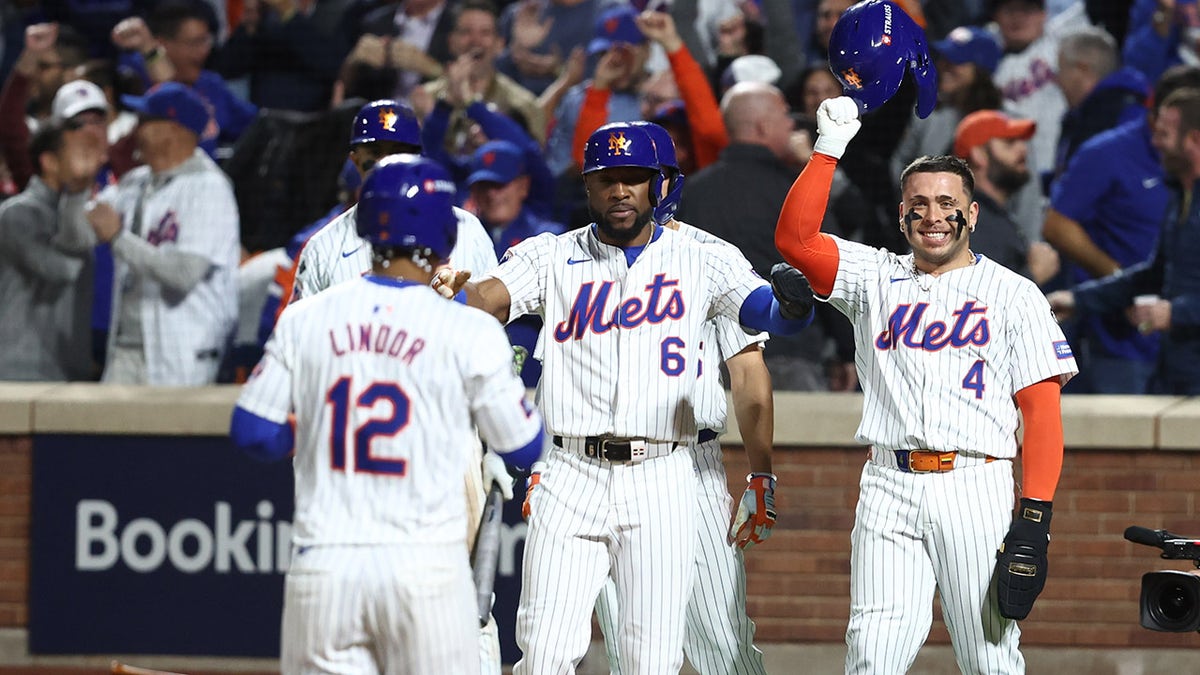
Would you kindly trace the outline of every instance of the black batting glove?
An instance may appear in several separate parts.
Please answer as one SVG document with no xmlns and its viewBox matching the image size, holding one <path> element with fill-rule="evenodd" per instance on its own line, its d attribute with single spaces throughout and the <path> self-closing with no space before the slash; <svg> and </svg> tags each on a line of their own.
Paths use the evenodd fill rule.
<svg viewBox="0 0 1200 675">
<path fill-rule="evenodd" d="M 1052 503 L 1021 497 L 1019 508 L 1013 519 L 1010 529 L 997 553 L 996 575 L 998 607 L 1001 615 L 1008 619 L 1021 620 L 1028 616 L 1036 599 L 1044 587 L 1047 576 L 1047 554 L 1049 539 L 1049 527 L 1052 514 Z"/>
<path fill-rule="evenodd" d="M 770 281 L 773 293 L 780 306 L 781 314 L 785 319 L 793 321 L 803 320 L 808 317 L 813 308 L 815 301 L 812 289 L 806 277 L 797 269 L 784 261 L 776 264 L 771 268 Z"/>
</svg>

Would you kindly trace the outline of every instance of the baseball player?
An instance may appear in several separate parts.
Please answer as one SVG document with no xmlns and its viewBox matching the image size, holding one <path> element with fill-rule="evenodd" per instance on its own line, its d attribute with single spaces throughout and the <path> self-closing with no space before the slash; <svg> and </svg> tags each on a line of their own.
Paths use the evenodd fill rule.
<svg viewBox="0 0 1200 675">
<path fill-rule="evenodd" d="M 260 459 L 281 459 L 293 450 L 293 431 L 287 416 L 294 411 L 296 506 L 293 535 L 294 553 L 286 581 L 281 656 L 281 672 L 432 673 L 479 673 L 477 617 L 464 532 L 467 518 L 464 492 L 445 489 L 448 476 L 453 486 L 475 460 L 470 451 L 476 426 L 492 448 L 518 469 L 528 467 L 542 452 L 541 418 L 524 399 L 525 387 L 512 371 L 510 346 L 500 326 L 488 315 L 440 298 L 428 285 L 434 269 L 448 258 L 458 230 L 452 208 L 455 184 L 437 163 L 414 155 L 397 155 L 383 159 L 365 181 L 355 220 L 374 257 L 371 274 L 293 304 L 283 313 L 259 365 L 241 393 L 231 421 L 231 438 L 240 448 Z"/>
<path fill-rule="evenodd" d="M 295 281 L 289 301 L 314 294 L 341 282 L 361 276 L 371 270 L 371 249 L 355 230 L 356 207 L 351 207 L 316 233 L 306 242 L 299 255 Z M 365 104 L 353 121 L 349 157 L 364 176 L 382 157 L 396 153 L 421 153 L 420 126 L 411 108 L 394 100 L 382 99 Z M 492 242 L 479 220 L 468 212 L 455 207 L 458 226 L 458 240 L 449 262 L 457 269 L 469 270 L 479 274 L 494 267 L 497 262 Z"/>
<path fill-rule="evenodd" d="M 305 243 L 298 257 L 292 291 L 285 295 L 284 305 L 293 300 L 314 295 L 337 284 L 360 277 L 372 270 L 371 247 L 358 233 L 355 227 L 357 208 L 352 206 L 319 230 Z M 364 177 L 382 157 L 397 153 L 421 153 L 419 124 L 411 108 L 394 100 L 382 99 L 365 104 L 353 120 L 349 157 Z M 478 274 L 493 268 L 497 262 L 493 243 L 478 219 L 467 211 L 454 207 L 457 224 L 457 239 L 447 263 Z M 512 497 L 511 478 L 502 472 L 497 473 L 495 462 L 484 462 L 484 473 L 473 469 L 466 474 L 469 519 L 466 535 L 468 541 L 474 541 L 485 498 L 485 486 L 494 481 L 500 484 L 506 498 Z M 499 675 L 502 666 L 497 628 L 493 620 L 482 629 L 480 650 L 485 675 Z M 475 447 L 479 450 L 478 440 L 474 440 Z"/>
<path fill-rule="evenodd" d="M 1033 282 L 969 250 L 980 206 L 972 200 L 974 179 L 963 160 L 948 156 L 918 158 L 902 172 L 898 223 L 913 251 L 901 256 L 819 232 L 835 166 L 859 127 L 859 102 L 845 96 L 824 101 L 817 112 L 818 133 L 813 156 L 787 197 L 776 230 L 776 243 L 784 257 L 807 275 L 817 296 L 845 314 L 854 324 L 858 375 L 864 391 L 864 413 L 855 440 L 872 448 L 862 474 L 851 551 L 851 614 L 847 631 L 846 673 L 904 672 L 911 666 L 932 622 L 931 598 L 937 587 L 959 667 L 963 672 L 1024 673 L 1016 619 L 1024 619 L 1045 582 L 1052 502 L 1061 469 L 1063 446 L 1059 388 L 1077 371 L 1073 355 L 1042 294 Z M 1022 415 L 1025 423 L 1020 506 L 1013 515 L 1014 480 L 1011 462 L 1018 453 L 1016 431 Z"/>
<path fill-rule="evenodd" d="M 775 477 L 772 471 L 773 404 L 770 375 L 761 354 L 767 333 L 749 334 L 735 322 L 721 316 L 708 321 L 701 349 L 703 362 L 698 370 L 694 410 L 699 436 L 692 450 L 698 478 L 695 576 L 685 618 L 685 656 L 702 675 L 765 673 L 762 652 L 753 645 L 754 624 L 745 613 L 746 576 L 741 550 L 768 539 L 775 521 L 774 498 Z M 669 177 L 665 196 L 655 208 L 655 221 L 701 242 L 729 246 L 727 242 L 674 218 L 684 182 L 670 134 L 661 126 L 647 122 L 630 122 L 646 130 L 653 138 L 662 170 Z M 731 501 L 718 435 L 725 431 L 726 395 L 718 372 L 723 360 L 729 370 L 731 391 L 752 473 L 731 527 Z M 610 580 L 602 589 L 596 608 L 612 673 L 623 673 L 617 648 L 618 612 L 615 586 Z M 806 302 L 797 302 L 796 314 L 811 317 L 813 300 L 809 289 Z"/>
<path fill-rule="evenodd" d="M 630 125 L 607 125 L 590 135 L 585 151 L 584 180 L 594 224 L 562 235 L 542 234 L 508 249 L 500 265 L 478 282 L 464 285 L 467 301 L 506 322 L 527 313 L 543 314 L 545 326 L 538 356 L 544 363 L 537 396 L 554 442 L 532 504 L 523 565 L 523 582 L 516 637 L 523 654 L 513 673 L 571 672 L 586 652 L 591 636 L 590 616 L 605 578 L 613 577 L 621 614 L 617 640 L 624 673 L 670 673 L 682 668 L 685 610 L 694 572 L 696 475 L 690 452 L 700 433 L 693 412 L 705 325 L 712 316 L 724 316 L 756 329 L 787 330 L 769 285 L 753 273 L 742 257 L 724 246 L 702 244 L 671 229 L 651 225 L 664 180 L 650 135 Z M 444 270 L 434 282 L 455 293 L 462 276 Z"/>
</svg>

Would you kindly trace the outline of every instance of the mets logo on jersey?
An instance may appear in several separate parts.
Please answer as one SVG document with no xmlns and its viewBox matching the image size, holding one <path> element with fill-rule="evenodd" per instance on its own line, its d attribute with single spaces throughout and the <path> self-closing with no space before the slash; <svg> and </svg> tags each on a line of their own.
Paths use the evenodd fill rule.
<svg viewBox="0 0 1200 675">
<path fill-rule="evenodd" d="M 954 321 L 951 326 L 942 321 L 929 321 L 922 334 L 917 333 L 928 307 L 928 303 L 906 304 L 898 305 L 889 317 L 887 328 L 878 335 L 874 344 L 878 350 L 896 349 L 901 346 L 928 351 L 938 351 L 948 346 L 957 349 L 971 345 L 982 346 L 990 341 L 990 330 L 986 307 L 977 307 L 975 301 L 966 301 L 959 310 L 953 312 Z"/>
<path fill-rule="evenodd" d="M 395 131 L 395 125 L 399 117 L 392 108 L 385 108 L 380 111 L 378 117 L 380 125 L 387 131 Z"/>
<path fill-rule="evenodd" d="M 618 156 L 631 156 L 632 141 L 626 138 L 624 131 L 620 132 L 611 132 L 609 136 L 608 145 L 608 149 L 611 155 Z"/>
<path fill-rule="evenodd" d="M 163 242 L 173 242 L 177 241 L 179 232 L 179 226 L 175 211 L 168 211 L 153 228 L 149 230 L 146 236 L 146 240 L 151 244 L 156 246 Z"/>
<path fill-rule="evenodd" d="M 585 333 L 603 334 L 614 327 L 634 328 L 644 323 L 657 324 L 669 319 L 679 319 L 684 315 L 685 307 L 678 280 L 665 280 L 665 274 L 657 274 L 651 283 L 644 288 L 648 293 L 646 298 L 632 297 L 621 302 L 610 312 L 607 305 L 614 281 L 604 281 L 596 288 L 593 282 L 583 283 L 580 288 L 566 320 L 558 323 L 554 330 L 554 338 L 559 342 L 581 339 Z"/>
</svg>

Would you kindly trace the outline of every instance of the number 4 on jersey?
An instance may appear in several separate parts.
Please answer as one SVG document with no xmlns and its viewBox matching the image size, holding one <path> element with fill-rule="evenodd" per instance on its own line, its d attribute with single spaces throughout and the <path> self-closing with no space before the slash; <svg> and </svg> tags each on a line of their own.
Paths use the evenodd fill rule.
<svg viewBox="0 0 1200 675">
<path fill-rule="evenodd" d="M 982 399 L 985 388 L 983 377 L 984 367 L 984 360 L 976 360 L 968 370 L 962 382 L 962 388 L 975 391 L 975 399 Z"/>
</svg>

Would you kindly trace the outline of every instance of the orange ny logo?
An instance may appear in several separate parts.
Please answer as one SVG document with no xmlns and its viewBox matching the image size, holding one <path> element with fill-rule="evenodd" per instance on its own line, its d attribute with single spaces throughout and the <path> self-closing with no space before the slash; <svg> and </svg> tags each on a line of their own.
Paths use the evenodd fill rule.
<svg viewBox="0 0 1200 675">
<path fill-rule="evenodd" d="M 390 131 L 395 131 L 394 127 L 398 119 L 398 115 L 393 111 L 395 110 L 389 108 L 380 111 L 379 116 L 379 122 L 384 129 Z"/>
<path fill-rule="evenodd" d="M 862 89 L 862 78 L 857 74 L 853 68 L 851 68 L 841 72 L 844 83 L 849 86 L 855 89 Z"/>
<path fill-rule="evenodd" d="M 632 141 L 625 138 L 624 132 L 614 132 L 610 134 L 608 142 L 608 149 L 611 155 L 621 156 L 622 155 L 629 156 Z"/>
</svg>

